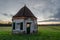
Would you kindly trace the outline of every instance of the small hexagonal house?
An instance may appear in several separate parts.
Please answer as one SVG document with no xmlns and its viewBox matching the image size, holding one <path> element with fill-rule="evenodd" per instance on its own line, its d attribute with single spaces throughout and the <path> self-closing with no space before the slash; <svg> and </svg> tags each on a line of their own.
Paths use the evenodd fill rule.
<svg viewBox="0 0 60 40">
<path fill-rule="evenodd" d="M 37 19 L 30 10 L 29 7 L 28 9 L 26 5 L 20 9 L 17 13 L 17 14 L 12 17 L 12 33 L 23 34 L 24 33 L 28 34 L 33 33 L 37 33 L 38 28 L 37 25 Z"/>
</svg>

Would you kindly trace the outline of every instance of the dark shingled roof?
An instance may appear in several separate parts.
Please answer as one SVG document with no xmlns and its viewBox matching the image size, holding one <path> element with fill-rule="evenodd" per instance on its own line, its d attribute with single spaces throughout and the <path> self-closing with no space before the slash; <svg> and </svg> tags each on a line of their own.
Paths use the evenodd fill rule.
<svg viewBox="0 0 60 40">
<path fill-rule="evenodd" d="M 32 17 L 36 18 L 30 10 L 25 6 L 22 8 L 20 8 L 22 9 L 18 11 L 17 14 L 12 17 Z"/>
</svg>

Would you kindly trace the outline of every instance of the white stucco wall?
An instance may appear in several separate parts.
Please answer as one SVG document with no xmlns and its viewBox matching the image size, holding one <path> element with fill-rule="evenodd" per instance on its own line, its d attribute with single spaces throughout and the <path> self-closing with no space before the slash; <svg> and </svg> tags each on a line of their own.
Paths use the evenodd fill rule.
<svg viewBox="0 0 60 40">
<path fill-rule="evenodd" d="M 34 30 L 37 31 L 38 31 L 37 20 L 34 20 Z"/>
<path fill-rule="evenodd" d="M 17 31 L 21 32 L 24 31 L 24 19 L 16 19 L 12 21 L 15 22 L 15 30 L 12 31 L 19 32 Z M 23 30 L 20 30 L 20 25 L 16 24 L 21 22 L 22 22 L 23 22 Z"/>
<path fill-rule="evenodd" d="M 26 34 L 27 32 L 27 26 L 26 28 L 27 24 L 26 26 L 27 22 L 29 22 L 31 23 L 30 32 L 31 33 L 33 33 L 34 30 L 37 30 L 37 28 L 35 29 L 34 27 L 38 27 L 36 26 L 37 22 L 36 20 L 33 20 L 29 18 L 25 20 L 23 19 L 16 19 L 12 21 L 15 22 L 15 30 L 12 30 L 16 33 L 25 31 Z M 20 30 L 20 25 L 16 24 L 21 22 L 22 22 L 23 22 L 23 30 Z M 13 24 L 12 23 L 12 25 L 13 25 Z"/>
<path fill-rule="evenodd" d="M 33 32 L 34 28 L 34 20 L 31 20 L 29 17 L 26 21 L 25 19 L 25 24 L 29 23 L 31 23 L 30 32 L 31 34 Z M 25 26 L 26 26 L 27 25 L 25 25 Z M 27 30 L 26 29 L 26 31 L 27 31 Z"/>
</svg>

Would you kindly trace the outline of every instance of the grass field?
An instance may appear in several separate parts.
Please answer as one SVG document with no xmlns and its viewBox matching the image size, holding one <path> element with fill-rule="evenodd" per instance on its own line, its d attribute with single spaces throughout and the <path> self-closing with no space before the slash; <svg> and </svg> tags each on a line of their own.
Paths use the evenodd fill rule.
<svg viewBox="0 0 60 40">
<path fill-rule="evenodd" d="M 11 34 L 11 29 L 13 28 L 9 27 L 0 27 L 0 40 L 60 40 L 60 26 L 39 26 L 38 29 L 38 33 L 36 34 L 27 34 L 19 35 L 15 35 Z"/>
</svg>

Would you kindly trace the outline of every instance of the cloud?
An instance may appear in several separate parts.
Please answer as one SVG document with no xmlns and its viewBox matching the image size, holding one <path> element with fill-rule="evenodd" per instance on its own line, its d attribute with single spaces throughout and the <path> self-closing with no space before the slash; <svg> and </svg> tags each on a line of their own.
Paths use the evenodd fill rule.
<svg viewBox="0 0 60 40">
<path fill-rule="evenodd" d="M 0 14 L 1 15 L 8 17 L 12 17 L 13 15 L 13 14 L 1 13 Z"/>
<path fill-rule="evenodd" d="M 58 3 L 59 5 L 58 1 L 60 0 L 37 0 L 36 4 L 34 0 L 34 4 L 33 2 L 31 6 L 33 7 L 30 8 L 34 8 L 31 10 L 36 10 L 34 12 L 38 13 L 35 15 L 38 15 L 37 18 L 39 15 L 39 19 L 41 19 L 40 17 L 42 17 L 44 19 L 46 19 L 55 14 L 56 14 L 57 10 L 59 6 Z M 39 2 L 40 2 L 40 3 L 39 4 Z M 32 6 L 32 5 L 33 5 L 34 6 Z"/>
<path fill-rule="evenodd" d="M 38 20 L 46 20 L 47 19 L 60 17 L 59 15 L 60 15 L 58 12 L 57 12 L 60 7 L 60 0 L 7 0 L 3 1 L 5 0 L 0 0 L 0 12 L 4 12 L 3 13 L 2 15 L 6 16 L 11 17 L 16 14 L 16 13 L 22 6 L 26 4 L 28 7 L 33 13 L 37 18 L 38 16 Z"/>
<path fill-rule="evenodd" d="M 56 14 L 55 14 L 49 18 L 56 18 L 60 20 L 60 8 L 58 9 L 57 10 Z"/>
<path fill-rule="evenodd" d="M 60 20 L 60 7 L 57 11 L 57 13 L 52 17 L 59 18 Z"/>
</svg>

